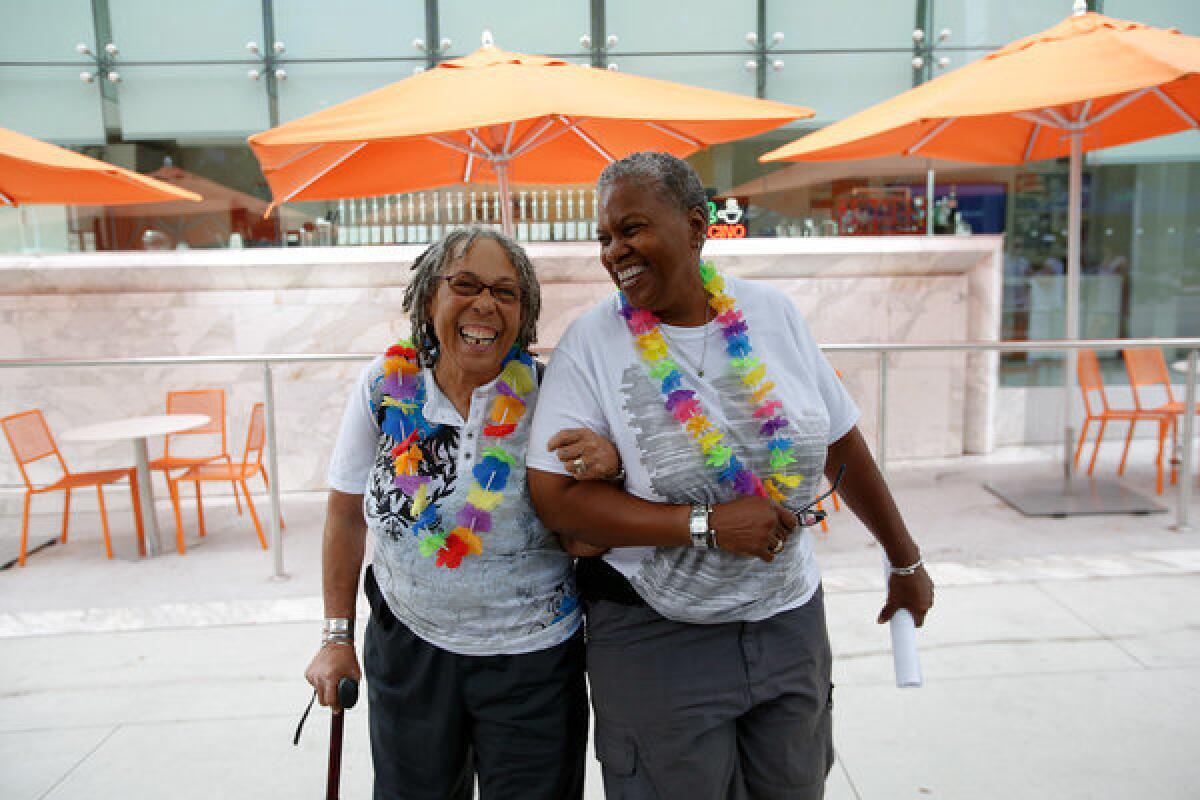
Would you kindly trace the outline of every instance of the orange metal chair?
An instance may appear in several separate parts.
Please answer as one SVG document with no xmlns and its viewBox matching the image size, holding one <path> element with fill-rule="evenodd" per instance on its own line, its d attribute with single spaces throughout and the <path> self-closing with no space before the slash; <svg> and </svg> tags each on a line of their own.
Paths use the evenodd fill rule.
<svg viewBox="0 0 1200 800">
<path fill-rule="evenodd" d="M 1169 421 L 1172 442 L 1171 481 L 1173 485 L 1176 481 L 1175 434 L 1179 418 L 1185 410 L 1184 403 L 1175 399 L 1166 362 L 1161 350 L 1157 348 L 1125 349 L 1123 354 L 1136 409 L 1147 413 L 1164 415 Z M 1157 405 L 1152 405 L 1142 391 L 1153 387 L 1161 387 L 1165 401 Z M 1125 443 L 1125 454 L 1129 449 L 1132 436 L 1132 426 Z M 1125 455 L 1123 454 L 1121 469 L 1124 468 Z M 1200 402 L 1196 408 L 1200 412 Z M 1161 495 L 1161 479 L 1159 492 Z"/>
<path fill-rule="evenodd" d="M 226 465 L 210 463 L 198 465 L 169 480 L 169 487 L 175 514 L 178 553 L 183 554 L 185 549 L 182 520 L 179 502 L 179 483 L 190 482 L 195 485 L 199 534 L 204 537 L 206 533 L 202 506 L 201 483 L 215 481 L 230 482 L 243 493 L 260 543 L 264 551 L 268 546 L 264 533 L 246 482 L 248 478 L 259 474 L 269 490 L 269 482 L 262 461 L 265 437 L 264 405 L 260 403 L 254 405 L 249 423 L 243 459 L 241 463 Z M 281 528 L 285 526 L 281 517 L 280 524 Z"/>
<path fill-rule="evenodd" d="M 1090 477 L 1093 473 L 1099 447 L 1109 422 L 1127 422 L 1129 427 L 1118 473 L 1123 475 L 1132 434 L 1137 423 L 1143 421 L 1154 421 L 1159 425 L 1158 435 L 1156 492 L 1162 494 L 1163 488 L 1163 459 L 1165 443 L 1170 423 L 1169 415 L 1137 408 L 1112 408 L 1109 403 L 1097 355 L 1093 350 L 1080 350 L 1077 361 L 1077 374 L 1085 411 L 1085 418 L 1074 457 L 1077 468 L 1091 423 L 1098 422 L 1099 426 L 1087 472 Z M 1093 397 L 1097 398 L 1094 406 Z"/>
<path fill-rule="evenodd" d="M 140 554 L 146 554 L 135 467 L 85 472 L 70 472 L 40 411 L 35 409 L 8 416 L 0 420 L 7 440 L 16 460 L 26 487 L 24 502 L 18 562 L 20 566 L 25 566 L 32 495 L 62 490 L 64 494 L 61 541 L 67 543 L 71 495 L 72 489 L 95 486 L 97 493 L 106 553 L 109 560 L 113 557 L 109 527 L 102 486 L 128 478 Z M 55 482 L 42 486 L 35 486 L 26 468 L 30 464 L 51 457 L 56 459 L 62 474 Z"/>
<path fill-rule="evenodd" d="M 210 422 L 204 426 L 165 436 L 163 456 L 150 462 L 150 470 L 161 470 L 169 484 L 172 470 L 184 470 L 221 460 L 232 467 L 232 461 L 228 452 L 226 430 L 225 393 L 223 389 L 201 389 L 168 391 L 166 399 L 166 410 L 168 414 L 201 414 L 209 417 Z M 219 451 L 207 454 L 193 455 L 171 455 L 171 444 L 173 437 L 204 435 L 219 436 Z M 231 483 L 238 511 L 241 514 L 241 504 L 236 485 Z"/>
</svg>

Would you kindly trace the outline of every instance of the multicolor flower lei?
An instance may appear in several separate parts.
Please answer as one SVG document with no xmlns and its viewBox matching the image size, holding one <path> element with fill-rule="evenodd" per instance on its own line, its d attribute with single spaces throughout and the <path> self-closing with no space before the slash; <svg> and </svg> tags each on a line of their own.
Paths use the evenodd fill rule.
<svg viewBox="0 0 1200 800">
<path fill-rule="evenodd" d="M 474 479 L 463 508 L 456 515 L 456 527 L 447 532 L 440 527 L 439 506 L 430 500 L 430 476 L 416 474 L 418 465 L 425 459 L 421 444 L 436 430 L 424 417 L 425 385 L 411 340 L 402 340 L 386 351 L 382 388 L 384 413 L 382 431 L 399 442 L 390 452 L 394 460 L 395 485 L 411 499 L 412 535 L 419 537 L 419 550 L 426 558 L 436 554 L 436 566 L 457 569 L 466 555 L 482 555 L 483 547 L 479 534 L 491 530 L 493 514 L 503 501 L 503 493 L 517 459 L 497 442 L 482 449 L 483 457 L 472 471 Z M 527 398 L 536 386 L 530 353 L 515 348 L 506 355 L 496 386 L 498 392 L 490 411 L 490 423 L 482 430 L 485 437 L 501 441 L 512 434 L 527 410 Z"/>
<path fill-rule="evenodd" d="M 731 369 L 750 390 L 754 418 L 763 420 L 759 432 L 766 443 L 771 474 L 764 480 L 734 455 L 731 447 L 723 442 L 725 436 L 705 414 L 694 391 L 683 387 L 678 365 L 670 356 L 667 342 L 659 326 L 661 321 L 653 312 L 632 307 L 622 293 L 620 311 L 634 337 L 651 377 L 658 381 L 665 400 L 665 407 L 681 424 L 689 436 L 701 449 L 707 465 L 715 471 L 719 482 L 731 486 L 738 494 L 765 496 L 780 502 L 786 498 L 783 488 L 795 489 L 804 476 L 787 474 L 787 467 L 796 461 L 791 440 L 779 434 L 791 424 L 782 411 L 782 403 L 772 395 L 775 384 L 766 378 L 766 365 L 753 354 L 747 323 L 733 298 L 725 293 L 724 279 L 708 262 L 700 262 L 700 272 L 703 284 L 723 335 Z"/>
</svg>

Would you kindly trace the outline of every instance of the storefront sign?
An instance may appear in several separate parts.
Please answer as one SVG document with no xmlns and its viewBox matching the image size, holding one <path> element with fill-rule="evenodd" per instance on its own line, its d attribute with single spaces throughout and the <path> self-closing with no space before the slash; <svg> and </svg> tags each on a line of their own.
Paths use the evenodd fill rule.
<svg viewBox="0 0 1200 800">
<path fill-rule="evenodd" d="M 737 239 L 746 238 L 747 234 L 746 226 L 741 223 L 744 213 L 743 209 L 739 206 L 737 198 L 730 197 L 724 199 L 724 207 L 719 209 L 715 201 L 708 201 L 709 217 L 709 224 L 706 236 L 710 239 Z"/>
</svg>

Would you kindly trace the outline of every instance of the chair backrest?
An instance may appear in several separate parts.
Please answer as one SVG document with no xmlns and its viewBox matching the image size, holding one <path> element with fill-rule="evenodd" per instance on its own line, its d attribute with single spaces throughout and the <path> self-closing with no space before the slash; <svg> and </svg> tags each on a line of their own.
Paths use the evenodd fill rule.
<svg viewBox="0 0 1200 800">
<path fill-rule="evenodd" d="M 1091 401 L 1091 394 L 1094 392 L 1098 393 L 1102 412 L 1107 412 L 1109 407 L 1099 362 L 1094 350 L 1079 350 L 1077 360 L 1077 371 L 1079 384 L 1086 412 L 1089 417 L 1094 416 Z"/>
<path fill-rule="evenodd" d="M 227 453 L 227 443 L 225 419 L 225 393 L 223 389 L 201 389 L 167 391 L 166 408 L 168 414 L 200 414 L 208 416 L 210 421 L 206 425 L 171 434 L 164 437 L 164 456 L 170 456 L 171 441 L 173 437 L 203 434 L 214 434 L 220 436 L 220 450 L 214 455 L 223 455 Z"/>
<path fill-rule="evenodd" d="M 33 488 L 33 484 L 26 469 L 27 465 L 52 456 L 56 458 L 63 473 L 68 473 L 67 467 L 40 410 L 35 409 L 4 417 L 0 422 L 9 445 L 13 453 L 27 488 Z"/>
<path fill-rule="evenodd" d="M 1165 402 L 1175 402 L 1165 359 L 1160 348 L 1141 348 L 1139 349 L 1126 349 L 1122 351 L 1136 408 L 1140 409 L 1156 407 L 1151 404 L 1143 404 L 1143 397 L 1138 389 L 1145 387 L 1161 386 L 1165 394 Z"/>
<path fill-rule="evenodd" d="M 248 427 L 246 443 L 243 460 L 243 465 L 261 465 L 263 450 L 265 443 L 265 412 L 263 403 L 256 403 L 253 407 Z"/>
</svg>

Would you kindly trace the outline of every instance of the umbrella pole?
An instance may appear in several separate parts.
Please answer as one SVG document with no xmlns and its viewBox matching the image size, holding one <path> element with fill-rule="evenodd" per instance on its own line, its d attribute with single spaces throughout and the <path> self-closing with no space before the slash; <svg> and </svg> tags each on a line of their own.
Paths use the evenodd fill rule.
<svg viewBox="0 0 1200 800">
<path fill-rule="evenodd" d="M 1075 340 L 1079 338 L 1079 313 L 1082 233 L 1081 219 L 1082 213 L 1082 172 L 1083 160 L 1081 131 L 1072 131 L 1070 137 L 1068 242 L 1066 286 L 1066 339 Z M 1069 481 L 1073 471 L 1073 460 L 1072 455 L 1075 433 L 1072 410 L 1077 378 L 1076 373 L 1077 351 L 1071 350 L 1064 355 L 1064 395 L 1063 399 L 1064 429 L 1064 475 Z"/>
<path fill-rule="evenodd" d="M 502 227 L 505 234 L 511 237 L 515 237 L 512 215 L 511 198 L 507 162 L 495 162 L 494 167 L 498 180 L 500 206 Z"/>
<path fill-rule="evenodd" d="M 926 236 L 934 236 L 934 219 L 933 215 L 934 209 L 935 181 L 935 171 L 930 165 L 927 169 L 926 182 Z"/>
</svg>

